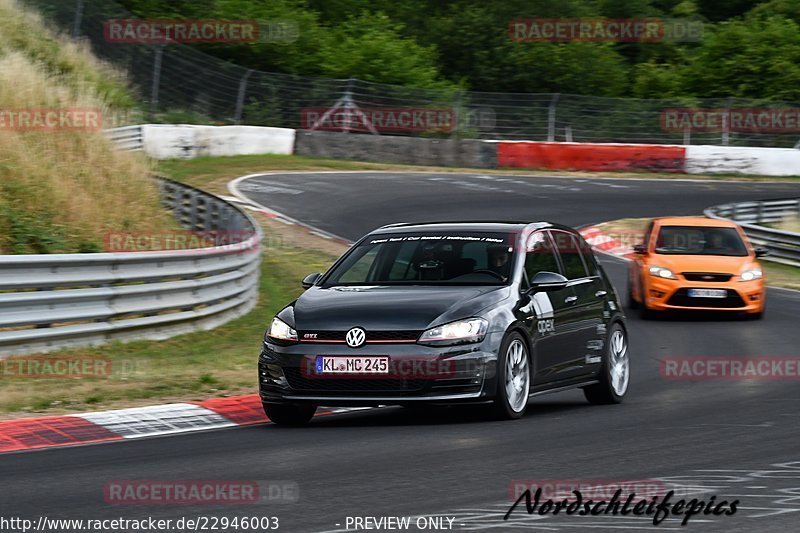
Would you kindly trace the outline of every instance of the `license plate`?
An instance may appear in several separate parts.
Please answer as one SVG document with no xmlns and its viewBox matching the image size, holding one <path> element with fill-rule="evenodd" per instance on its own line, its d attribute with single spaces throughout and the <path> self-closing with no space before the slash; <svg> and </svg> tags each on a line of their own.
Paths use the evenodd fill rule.
<svg viewBox="0 0 800 533">
<path fill-rule="evenodd" d="M 389 374 L 389 357 L 373 356 L 360 356 L 356 357 L 348 356 L 317 356 L 315 360 L 315 369 L 317 374 Z"/>
<path fill-rule="evenodd" d="M 688 297 L 709 298 L 727 298 L 727 290 L 721 289 L 688 289 Z"/>
</svg>

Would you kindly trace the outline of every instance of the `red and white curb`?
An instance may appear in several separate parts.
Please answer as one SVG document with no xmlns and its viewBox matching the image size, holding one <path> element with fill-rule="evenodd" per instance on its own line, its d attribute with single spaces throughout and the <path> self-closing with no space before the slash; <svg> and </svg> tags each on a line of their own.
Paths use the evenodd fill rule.
<svg viewBox="0 0 800 533">
<path fill-rule="evenodd" d="M 627 260 L 631 259 L 634 255 L 632 246 L 628 244 L 624 244 L 613 238 L 605 234 L 599 226 L 589 226 L 579 230 L 581 234 L 589 245 L 594 249 Z"/>
<path fill-rule="evenodd" d="M 150 437 L 258 424 L 269 422 L 264 414 L 259 395 L 251 395 L 210 399 L 202 402 L 178 403 L 81 414 L 0 421 L 0 453 L 45 448 Z M 318 409 L 316 416 L 359 410 L 366 408 L 347 408 L 335 409 L 322 407 Z"/>
</svg>

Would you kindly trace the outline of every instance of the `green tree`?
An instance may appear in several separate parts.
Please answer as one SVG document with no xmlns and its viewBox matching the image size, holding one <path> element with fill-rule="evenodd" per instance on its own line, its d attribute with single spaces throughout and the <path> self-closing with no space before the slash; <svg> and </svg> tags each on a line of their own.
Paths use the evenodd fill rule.
<svg viewBox="0 0 800 533">
<path fill-rule="evenodd" d="M 682 73 L 682 85 L 684 92 L 695 96 L 765 98 L 788 100 L 800 100 L 800 26 L 794 21 L 775 16 L 765 19 L 738 20 L 720 23 L 697 50 Z"/>
<path fill-rule="evenodd" d="M 332 33 L 333 38 L 331 43 L 319 52 L 321 74 L 328 76 L 342 78 L 353 77 L 368 81 L 435 88 L 452 86 L 438 78 L 435 48 L 421 46 L 413 39 L 401 36 L 402 25 L 393 22 L 384 14 L 365 11 L 337 26 Z"/>
</svg>

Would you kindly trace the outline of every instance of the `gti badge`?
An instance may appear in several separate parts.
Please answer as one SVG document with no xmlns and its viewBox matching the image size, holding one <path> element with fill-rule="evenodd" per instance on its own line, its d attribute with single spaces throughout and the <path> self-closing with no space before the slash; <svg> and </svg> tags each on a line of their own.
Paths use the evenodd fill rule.
<svg viewBox="0 0 800 533">
<path fill-rule="evenodd" d="M 347 345 L 353 348 L 359 347 L 364 344 L 366 336 L 364 329 L 358 327 L 354 327 L 349 330 L 346 334 L 345 338 Z"/>
</svg>

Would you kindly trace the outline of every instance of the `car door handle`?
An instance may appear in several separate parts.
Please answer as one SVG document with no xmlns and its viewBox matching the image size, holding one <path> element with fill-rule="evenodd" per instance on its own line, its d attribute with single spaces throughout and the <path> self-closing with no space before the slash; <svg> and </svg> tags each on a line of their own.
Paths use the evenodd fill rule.
<svg viewBox="0 0 800 533">
<path fill-rule="evenodd" d="M 568 304 L 571 304 L 576 302 L 578 298 L 577 297 L 577 296 L 572 295 L 574 296 L 569 296 L 565 298 L 564 302 Z"/>
<path fill-rule="evenodd" d="M 601 298 L 606 296 L 607 295 L 607 291 L 603 290 L 598 290 L 595 294 L 596 297 Z"/>
</svg>

